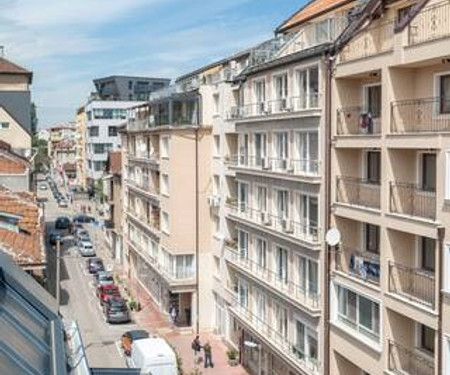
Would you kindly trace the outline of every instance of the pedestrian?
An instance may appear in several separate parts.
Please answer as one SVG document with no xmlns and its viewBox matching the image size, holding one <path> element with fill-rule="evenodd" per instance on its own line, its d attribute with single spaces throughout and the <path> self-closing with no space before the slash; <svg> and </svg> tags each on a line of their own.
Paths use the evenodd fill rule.
<svg viewBox="0 0 450 375">
<path fill-rule="evenodd" d="M 193 341 L 191 346 L 194 353 L 194 364 L 195 366 L 198 362 L 198 354 L 201 350 L 201 344 L 198 334 Z"/>
<path fill-rule="evenodd" d="M 177 310 L 175 306 L 173 305 L 172 305 L 169 312 L 172 320 L 173 325 L 177 324 L 176 323 L 177 317 Z"/>
<path fill-rule="evenodd" d="M 208 340 L 207 343 L 203 346 L 204 354 L 204 366 L 205 368 L 210 367 L 214 368 L 214 365 L 212 361 L 212 349 L 210 344 Z"/>
</svg>

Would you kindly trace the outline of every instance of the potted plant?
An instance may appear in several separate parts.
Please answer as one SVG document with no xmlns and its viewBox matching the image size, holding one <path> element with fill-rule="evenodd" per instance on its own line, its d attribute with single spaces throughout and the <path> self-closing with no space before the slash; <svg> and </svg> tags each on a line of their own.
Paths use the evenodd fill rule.
<svg viewBox="0 0 450 375">
<path fill-rule="evenodd" d="M 238 352 L 236 349 L 232 348 L 227 351 L 228 363 L 231 366 L 237 366 L 238 364 Z"/>
<path fill-rule="evenodd" d="M 131 311 L 136 311 L 138 306 L 138 302 L 134 300 L 131 300 L 129 303 L 129 307 Z"/>
</svg>

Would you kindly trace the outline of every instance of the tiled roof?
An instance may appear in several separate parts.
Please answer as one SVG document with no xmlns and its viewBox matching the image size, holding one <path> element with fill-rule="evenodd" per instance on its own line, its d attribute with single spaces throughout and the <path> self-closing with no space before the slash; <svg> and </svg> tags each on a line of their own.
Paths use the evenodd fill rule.
<svg viewBox="0 0 450 375">
<path fill-rule="evenodd" d="M 312 0 L 303 7 L 279 26 L 277 29 L 278 32 L 283 32 L 289 29 L 320 15 L 332 10 L 333 9 L 344 5 L 350 3 L 355 0 Z"/>
<path fill-rule="evenodd" d="M 108 158 L 108 171 L 113 174 L 120 174 L 122 169 L 121 156 L 122 156 L 121 151 L 113 151 L 115 152 L 110 152 Z"/>
<path fill-rule="evenodd" d="M 2 57 L 0 57 L 0 73 L 19 74 L 32 74 L 31 72 L 24 68 Z"/>
</svg>

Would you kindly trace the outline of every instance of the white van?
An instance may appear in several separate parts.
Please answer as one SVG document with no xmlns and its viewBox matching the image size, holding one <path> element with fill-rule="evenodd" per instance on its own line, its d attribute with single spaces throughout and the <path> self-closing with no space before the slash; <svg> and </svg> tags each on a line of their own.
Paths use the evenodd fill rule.
<svg viewBox="0 0 450 375">
<path fill-rule="evenodd" d="M 178 375 L 176 355 L 172 349 L 163 338 L 149 338 L 147 339 L 141 339 L 132 343 L 130 356 L 127 359 L 127 366 L 131 368 L 137 368 L 141 369 L 140 375 Z"/>
</svg>

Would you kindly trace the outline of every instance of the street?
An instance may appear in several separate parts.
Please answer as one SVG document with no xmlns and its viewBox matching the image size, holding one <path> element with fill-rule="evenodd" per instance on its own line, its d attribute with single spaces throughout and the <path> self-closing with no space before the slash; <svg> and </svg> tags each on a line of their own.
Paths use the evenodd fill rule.
<svg viewBox="0 0 450 375">
<path fill-rule="evenodd" d="M 65 236 L 61 251 L 61 306 L 60 310 L 63 317 L 77 321 L 80 327 L 89 363 L 93 367 L 125 367 L 125 361 L 120 350 L 119 344 L 121 335 L 126 331 L 135 327 L 134 323 L 114 325 L 106 323 L 100 304 L 96 296 L 93 276 L 86 271 L 86 258 L 80 257 L 72 236 Z M 38 197 L 48 199 L 45 203 L 45 217 L 47 234 L 54 230 L 54 222 L 58 216 L 65 216 L 72 217 L 74 211 L 70 208 L 59 208 L 50 189 L 46 190 L 39 190 Z M 51 293 L 55 296 L 56 284 L 56 253 L 47 240 L 48 276 L 48 286 Z M 84 226 L 90 233 L 95 250 L 100 249 L 100 234 L 95 232 L 100 230 L 89 225 Z M 106 268 L 108 269 L 108 260 L 104 258 Z"/>
</svg>

